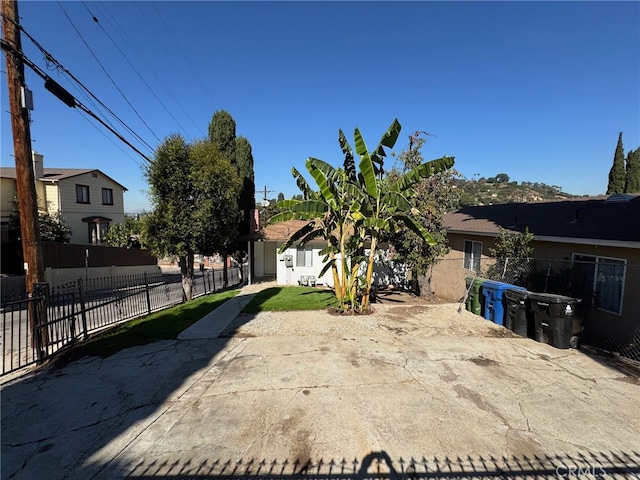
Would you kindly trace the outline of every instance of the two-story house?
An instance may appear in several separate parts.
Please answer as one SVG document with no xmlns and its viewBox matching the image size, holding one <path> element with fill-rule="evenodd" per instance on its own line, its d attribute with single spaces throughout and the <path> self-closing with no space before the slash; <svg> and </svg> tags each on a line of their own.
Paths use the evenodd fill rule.
<svg viewBox="0 0 640 480">
<path fill-rule="evenodd" d="M 40 211 L 51 213 L 60 213 L 65 223 L 73 231 L 69 243 L 82 244 L 100 244 L 109 226 L 116 223 L 124 224 L 124 193 L 127 189 L 123 186 L 99 170 L 93 169 L 43 168 L 43 155 L 33 152 L 33 160 L 37 199 Z M 0 170 L 1 183 L 0 212 L 1 216 L 3 243 L 5 239 L 9 217 L 13 209 L 16 190 L 16 169 L 3 167 Z"/>
</svg>

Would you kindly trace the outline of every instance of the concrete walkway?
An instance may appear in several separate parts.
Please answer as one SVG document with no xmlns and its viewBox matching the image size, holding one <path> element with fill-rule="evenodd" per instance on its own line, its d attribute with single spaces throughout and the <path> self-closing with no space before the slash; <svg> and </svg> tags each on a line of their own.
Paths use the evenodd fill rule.
<svg viewBox="0 0 640 480">
<path fill-rule="evenodd" d="M 557 349 L 513 334 L 454 305 L 383 306 L 373 315 L 345 318 L 319 312 L 303 315 L 298 312 L 260 314 L 244 318 L 243 326 L 233 338 L 215 338 L 261 286 L 244 287 L 239 295 L 173 340 L 127 349 L 107 358 L 86 358 L 60 368 L 45 368 L 2 385 L 2 427 L 1 478 L 15 480 L 225 479 L 426 478 L 460 479 L 519 478 L 523 479 L 640 478 L 640 382 L 633 371 L 582 351 Z"/>
<path fill-rule="evenodd" d="M 234 297 L 233 297 L 182 332 L 178 336 L 178 340 L 214 339 L 218 337 L 229 324 L 242 310 L 250 301 L 260 289 L 267 288 L 271 284 L 259 284 L 245 287 Z"/>
</svg>

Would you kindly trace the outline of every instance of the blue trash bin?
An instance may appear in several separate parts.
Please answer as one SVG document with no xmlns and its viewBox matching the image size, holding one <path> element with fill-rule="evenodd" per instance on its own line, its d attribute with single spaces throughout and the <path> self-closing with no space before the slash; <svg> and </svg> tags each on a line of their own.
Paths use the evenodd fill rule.
<svg viewBox="0 0 640 480">
<path fill-rule="evenodd" d="M 482 284 L 482 289 L 485 300 L 484 312 L 483 317 L 499 325 L 504 325 L 506 300 L 503 294 L 506 289 L 515 290 L 525 290 L 525 288 L 506 283 L 488 280 Z"/>
</svg>

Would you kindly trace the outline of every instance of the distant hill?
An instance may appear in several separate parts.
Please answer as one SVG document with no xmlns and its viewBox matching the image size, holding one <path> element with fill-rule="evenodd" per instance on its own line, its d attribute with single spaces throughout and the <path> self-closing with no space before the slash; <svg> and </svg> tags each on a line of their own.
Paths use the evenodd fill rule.
<svg viewBox="0 0 640 480">
<path fill-rule="evenodd" d="M 508 174 L 500 173 L 496 177 L 473 179 L 475 180 L 453 179 L 452 184 L 457 200 L 457 205 L 452 205 L 453 209 L 468 206 L 525 202 L 536 202 L 548 200 L 561 200 L 579 197 L 579 195 L 574 195 L 561 191 L 561 187 L 547 185 L 543 183 L 523 182 L 510 181 Z"/>
</svg>

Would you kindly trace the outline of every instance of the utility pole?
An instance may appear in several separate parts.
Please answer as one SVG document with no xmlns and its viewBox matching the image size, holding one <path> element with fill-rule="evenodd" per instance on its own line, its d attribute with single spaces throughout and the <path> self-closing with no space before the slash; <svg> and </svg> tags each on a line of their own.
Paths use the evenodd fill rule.
<svg viewBox="0 0 640 480">
<path fill-rule="evenodd" d="M 35 283 L 44 281 L 44 263 L 39 229 L 37 199 L 33 166 L 28 108 L 24 100 L 27 92 L 25 82 L 24 64 L 21 57 L 22 53 L 17 0 L 1 0 L 2 6 L 2 12 L 3 40 L 9 45 L 13 47 L 16 54 L 5 51 L 7 78 L 16 170 L 16 183 L 18 206 L 20 220 L 23 255 L 25 266 L 25 285 L 28 293 L 33 295 Z"/>
</svg>

